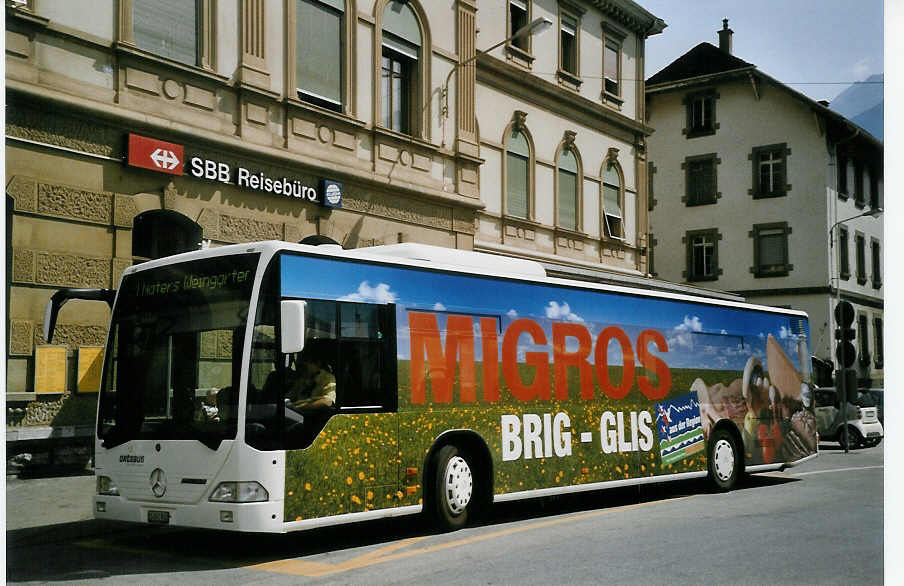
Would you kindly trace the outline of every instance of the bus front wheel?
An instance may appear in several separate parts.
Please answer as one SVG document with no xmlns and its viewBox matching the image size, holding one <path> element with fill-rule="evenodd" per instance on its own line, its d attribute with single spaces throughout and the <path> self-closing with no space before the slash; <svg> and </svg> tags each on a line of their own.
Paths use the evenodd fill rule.
<svg viewBox="0 0 904 586">
<path fill-rule="evenodd" d="M 437 452 L 435 458 L 435 469 L 432 505 L 434 518 L 443 530 L 451 531 L 463 527 L 467 522 L 469 513 L 473 507 L 474 501 L 474 473 L 472 469 L 472 461 L 467 454 L 459 450 L 456 446 L 446 445 Z"/>
<path fill-rule="evenodd" d="M 739 447 L 733 435 L 724 429 L 716 429 L 712 434 L 709 445 L 708 460 L 709 475 L 716 488 L 721 491 L 731 490 L 736 484 L 741 473 L 741 463 Z"/>
</svg>

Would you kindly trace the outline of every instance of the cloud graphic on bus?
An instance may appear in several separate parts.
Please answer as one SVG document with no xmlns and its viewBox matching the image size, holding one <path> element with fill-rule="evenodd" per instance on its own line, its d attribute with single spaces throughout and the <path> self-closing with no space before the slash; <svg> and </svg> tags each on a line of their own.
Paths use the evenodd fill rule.
<svg viewBox="0 0 904 586">
<path fill-rule="evenodd" d="M 556 301 L 549 301 L 549 302 L 544 309 L 546 317 L 552 320 L 562 320 L 580 323 L 586 321 L 582 317 L 572 312 L 568 303 L 564 301 L 561 305 Z"/>
<path fill-rule="evenodd" d="M 395 303 L 398 298 L 397 294 L 390 290 L 390 285 L 381 282 L 374 287 L 371 286 L 369 281 L 364 281 L 359 284 L 356 292 L 340 297 L 336 300 L 341 301 L 364 302 L 389 303 Z"/>
</svg>

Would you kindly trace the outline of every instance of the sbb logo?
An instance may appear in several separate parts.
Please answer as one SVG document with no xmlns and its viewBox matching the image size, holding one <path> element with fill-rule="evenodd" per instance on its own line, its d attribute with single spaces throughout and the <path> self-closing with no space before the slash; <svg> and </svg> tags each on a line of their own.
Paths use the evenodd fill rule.
<svg viewBox="0 0 904 586">
<path fill-rule="evenodd" d="M 192 176 L 226 183 L 230 183 L 231 171 L 230 166 L 226 163 L 196 157 L 192 157 L 190 164 L 190 172 Z"/>
</svg>

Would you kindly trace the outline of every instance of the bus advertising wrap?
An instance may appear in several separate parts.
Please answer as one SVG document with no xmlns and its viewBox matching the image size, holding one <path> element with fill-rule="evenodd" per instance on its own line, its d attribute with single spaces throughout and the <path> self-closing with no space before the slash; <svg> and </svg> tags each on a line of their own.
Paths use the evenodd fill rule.
<svg viewBox="0 0 904 586">
<path fill-rule="evenodd" d="M 706 470 L 707 443 L 717 423 L 732 422 L 743 444 L 746 466 L 792 462 L 816 453 L 815 422 L 811 405 L 807 321 L 799 315 L 755 310 L 670 296 L 652 297 L 593 289 L 298 256 L 283 255 L 280 270 L 280 297 L 387 306 L 394 308 L 399 414 L 373 412 L 331 417 L 309 448 L 287 452 L 285 509 L 286 521 L 423 503 L 419 472 L 435 439 L 448 430 L 471 430 L 484 439 L 492 465 L 494 495 L 498 495 Z"/>
</svg>

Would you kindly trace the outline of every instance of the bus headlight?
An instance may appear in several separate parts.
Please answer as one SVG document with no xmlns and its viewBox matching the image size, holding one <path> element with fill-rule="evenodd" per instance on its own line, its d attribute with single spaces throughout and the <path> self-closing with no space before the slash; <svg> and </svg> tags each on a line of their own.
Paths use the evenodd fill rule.
<svg viewBox="0 0 904 586">
<path fill-rule="evenodd" d="M 209 501 L 216 502 L 230 502 L 234 503 L 263 502 L 269 500 L 269 495 L 266 489 L 260 483 L 253 481 L 248 482 L 222 482 L 216 487 L 209 498 Z"/>
<path fill-rule="evenodd" d="M 108 495 L 117 496 L 120 494 L 117 486 L 113 482 L 111 478 L 106 476 L 97 476 L 96 481 L 96 490 L 98 495 Z"/>
</svg>

